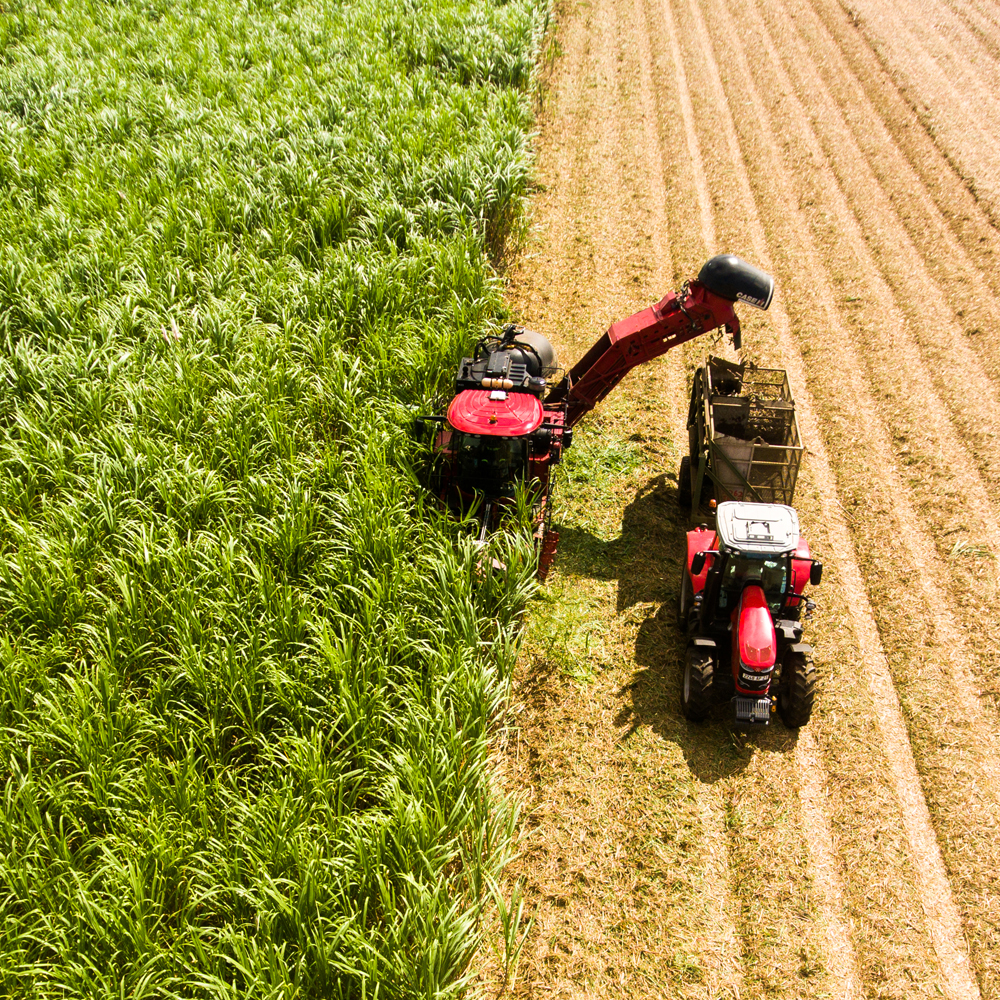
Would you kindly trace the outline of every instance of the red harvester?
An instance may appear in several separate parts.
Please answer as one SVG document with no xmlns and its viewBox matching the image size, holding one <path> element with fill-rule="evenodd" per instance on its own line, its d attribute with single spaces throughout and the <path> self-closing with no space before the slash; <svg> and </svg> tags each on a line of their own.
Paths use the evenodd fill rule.
<svg viewBox="0 0 1000 1000">
<path fill-rule="evenodd" d="M 557 550 L 558 534 L 550 525 L 552 470 L 571 443 L 573 426 L 620 382 L 631 369 L 715 328 L 725 327 L 739 347 L 740 325 L 733 307 L 737 299 L 764 310 L 769 306 L 774 287 L 771 276 L 733 255 L 719 255 L 706 262 L 697 278 L 655 305 L 613 325 L 563 378 L 549 387 L 556 372 L 553 347 L 544 336 L 509 326 L 502 335 L 478 342 L 473 356 L 462 359 L 455 381 L 456 394 L 445 416 L 421 417 L 417 422 L 418 433 L 430 423 L 438 424 L 434 443 L 437 459 L 436 488 L 444 502 L 466 510 L 478 498 L 483 539 L 496 528 L 503 507 L 509 506 L 519 485 L 529 484 L 535 489 L 535 536 L 539 551 L 539 576 L 544 579 Z"/>
</svg>

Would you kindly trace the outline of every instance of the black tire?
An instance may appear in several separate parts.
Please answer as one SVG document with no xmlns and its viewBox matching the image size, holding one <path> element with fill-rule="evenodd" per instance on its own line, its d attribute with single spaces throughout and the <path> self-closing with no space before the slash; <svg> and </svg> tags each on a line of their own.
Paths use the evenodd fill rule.
<svg viewBox="0 0 1000 1000">
<path fill-rule="evenodd" d="M 712 706 L 712 692 L 714 664 L 711 654 L 700 647 L 691 645 L 687 648 L 682 685 L 682 710 L 686 718 L 692 721 L 701 722 L 708 716 Z"/>
<path fill-rule="evenodd" d="M 811 655 L 800 651 L 789 651 L 785 656 L 782 666 L 779 687 L 779 711 L 786 728 L 798 728 L 808 723 L 813 706 L 817 679 L 817 674 Z"/>
<path fill-rule="evenodd" d="M 681 570 L 681 577 L 677 605 L 677 626 L 680 631 L 686 634 L 688 630 L 690 615 L 694 602 L 693 588 L 686 563 Z"/>
<path fill-rule="evenodd" d="M 678 475 L 678 502 L 682 509 L 690 510 L 692 503 L 691 464 L 690 456 L 684 456 L 681 460 Z"/>
</svg>

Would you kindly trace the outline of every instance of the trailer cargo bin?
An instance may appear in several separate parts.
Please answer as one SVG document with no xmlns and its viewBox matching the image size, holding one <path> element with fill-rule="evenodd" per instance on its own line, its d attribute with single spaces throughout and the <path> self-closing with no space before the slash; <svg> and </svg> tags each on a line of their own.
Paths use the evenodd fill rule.
<svg viewBox="0 0 1000 1000">
<path fill-rule="evenodd" d="M 788 379 L 785 370 L 757 368 L 749 364 L 737 364 L 712 356 L 696 373 L 693 382 L 688 424 L 690 453 L 688 461 L 682 464 L 680 488 L 682 502 L 688 498 L 696 510 L 702 498 L 713 495 L 719 502 L 728 500 L 791 504 L 803 449 Z"/>
</svg>

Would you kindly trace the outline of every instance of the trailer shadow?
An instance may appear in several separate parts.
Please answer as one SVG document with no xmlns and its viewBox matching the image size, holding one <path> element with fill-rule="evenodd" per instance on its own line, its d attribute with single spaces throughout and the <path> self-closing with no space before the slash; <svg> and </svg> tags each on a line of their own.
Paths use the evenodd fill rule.
<svg viewBox="0 0 1000 1000">
<path fill-rule="evenodd" d="M 709 784 L 745 769 L 756 750 L 785 753 L 793 751 L 798 736 L 776 720 L 770 727 L 741 730 L 732 726 L 729 702 L 719 702 L 712 717 L 702 725 L 686 721 L 680 709 L 680 691 L 686 639 L 676 628 L 675 610 L 686 532 L 693 522 L 677 504 L 676 476 L 661 475 L 647 482 L 624 511 L 620 537 L 604 542 L 584 530 L 568 526 L 560 527 L 560 561 L 570 573 L 605 580 L 617 579 L 617 610 L 619 614 L 636 605 L 652 603 L 657 609 L 640 623 L 635 643 L 635 671 L 618 692 L 624 701 L 614 721 L 622 731 L 621 740 L 626 741 L 640 728 L 647 727 L 663 740 L 679 747 L 694 777 Z"/>
</svg>

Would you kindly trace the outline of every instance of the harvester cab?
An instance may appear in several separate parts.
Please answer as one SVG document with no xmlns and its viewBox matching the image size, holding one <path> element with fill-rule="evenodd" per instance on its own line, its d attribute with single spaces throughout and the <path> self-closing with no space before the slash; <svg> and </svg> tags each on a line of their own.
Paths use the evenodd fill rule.
<svg viewBox="0 0 1000 1000">
<path fill-rule="evenodd" d="M 789 505 L 727 502 L 718 505 L 715 531 L 705 526 L 688 532 L 686 562 L 679 597 L 678 624 L 688 635 L 681 704 L 687 717 L 698 722 L 707 717 L 717 693 L 730 694 L 737 725 L 768 724 L 774 711 L 779 711 L 787 727 L 804 726 L 811 714 L 816 680 L 811 647 L 801 641 L 803 616 L 808 617 L 813 605 L 804 592 L 806 584 L 819 585 L 823 566 L 811 558 L 807 542 L 800 534 L 797 513 Z"/>
<path fill-rule="evenodd" d="M 572 441 L 572 430 L 578 420 L 602 400 L 633 368 L 711 330 L 724 327 L 739 347 L 740 325 L 733 306 L 738 300 L 764 310 L 770 305 L 774 284 L 771 276 L 733 255 L 718 255 L 705 263 L 697 278 L 650 307 L 614 324 L 561 379 L 551 344 L 545 337 L 513 326 L 478 343 L 472 356 L 462 359 L 455 379 L 455 394 L 444 415 L 418 418 L 416 431 L 435 424 L 434 449 L 436 459 L 435 490 L 446 504 L 467 509 L 477 505 L 481 540 L 497 528 L 502 510 L 510 505 L 520 487 L 533 491 L 534 530 L 539 556 L 539 575 L 543 580 L 555 554 L 559 534 L 550 527 L 552 471 Z"/>
</svg>

